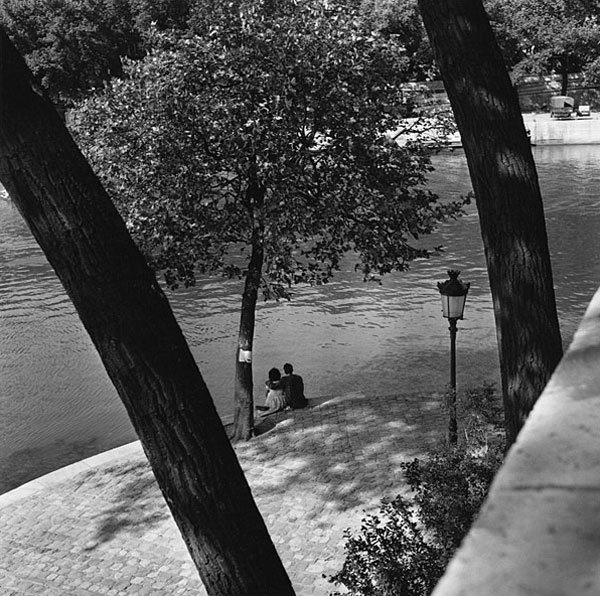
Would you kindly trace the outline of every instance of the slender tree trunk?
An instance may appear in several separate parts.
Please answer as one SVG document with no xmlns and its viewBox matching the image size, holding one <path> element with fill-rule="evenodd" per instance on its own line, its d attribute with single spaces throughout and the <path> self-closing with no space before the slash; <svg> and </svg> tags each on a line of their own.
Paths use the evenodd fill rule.
<svg viewBox="0 0 600 596">
<path fill-rule="evenodd" d="M 568 58 L 565 58 L 561 63 L 560 73 L 561 77 L 561 95 L 566 96 L 568 92 L 569 73 L 569 69 Z"/>
<path fill-rule="evenodd" d="M 247 272 L 242 300 L 236 360 L 234 396 L 234 417 L 233 440 L 247 440 L 251 438 L 254 428 L 254 410 L 253 387 L 252 355 L 255 324 L 255 315 L 258 292 L 260 285 L 264 255 L 263 246 L 263 229 L 259 222 L 259 218 L 255 218 L 255 223 L 252 238 L 252 250 Z M 261 196 L 254 198 L 253 203 L 262 203 L 263 190 L 255 189 L 255 193 Z"/>
<path fill-rule="evenodd" d="M 131 240 L 122 221 L 103 188 L 4 32 L 0 29 L 0 178 L 63 284 L 93 342 L 129 414 L 166 501 L 171 510 L 210 596 L 293 595 L 293 590 L 265 526 L 206 387 L 168 303 L 155 278 Z"/>
<path fill-rule="evenodd" d="M 418 0 L 422 15 L 448 94 L 462 139 L 477 203 L 493 301 L 498 342 L 508 444 L 512 443 L 562 355 L 562 347 L 558 322 L 542 201 L 535 167 L 518 102 L 486 15 L 480 0 Z"/>
</svg>

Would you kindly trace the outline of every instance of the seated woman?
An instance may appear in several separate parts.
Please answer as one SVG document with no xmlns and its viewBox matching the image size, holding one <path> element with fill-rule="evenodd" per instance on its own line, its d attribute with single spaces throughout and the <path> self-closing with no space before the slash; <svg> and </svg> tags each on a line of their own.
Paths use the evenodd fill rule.
<svg viewBox="0 0 600 596">
<path fill-rule="evenodd" d="M 258 407 L 261 416 L 265 416 L 285 409 L 286 405 L 286 401 L 283 388 L 281 385 L 281 374 L 278 368 L 272 368 L 268 374 L 269 378 L 266 382 L 266 392 L 265 407 Z"/>
</svg>

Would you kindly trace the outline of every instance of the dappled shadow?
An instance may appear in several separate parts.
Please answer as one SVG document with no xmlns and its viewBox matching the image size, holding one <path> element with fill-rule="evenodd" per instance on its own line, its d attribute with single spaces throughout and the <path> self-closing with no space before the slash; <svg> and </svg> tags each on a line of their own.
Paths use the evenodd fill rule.
<svg viewBox="0 0 600 596">
<path fill-rule="evenodd" d="M 270 535 L 298 594 L 314 593 L 327 594 L 332 590 L 325 577 L 338 571 L 343 561 L 344 529 L 357 527 L 364 511 L 372 511 L 383 497 L 393 497 L 405 489 L 400 463 L 423 453 L 442 439 L 445 426 L 438 400 L 414 395 L 373 397 L 358 393 L 337 398 L 313 399 L 307 409 L 279 413 L 268 417 L 261 426 L 262 434 L 249 441 L 234 446 Z M 205 594 L 197 573 L 141 449 L 131 445 L 88 462 L 92 467 L 55 480 L 55 484 L 5 508 L 3 537 L 18 546 L 4 564 L 11 569 L 35 568 L 42 553 L 45 572 L 63 578 L 76 574 L 102 586 L 109 572 L 117 594 L 136 593 L 169 594 Z M 27 529 L 27 540 L 23 540 L 22 530 Z"/>
<path fill-rule="evenodd" d="M 120 465 L 106 467 L 81 475 L 80 481 L 87 491 L 95 492 L 107 500 L 107 504 L 98 508 L 98 512 L 94 517 L 97 524 L 94 539 L 87 543 L 85 550 L 93 550 L 101 544 L 109 541 L 121 533 L 137 536 L 145 535 L 170 518 L 170 514 L 146 459 L 140 456 L 139 460 Z"/>
<path fill-rule="evenodd" d="M 311 400 L 307 409 L 282 412 L 257 420 L 257 436 L 248 442 L 235 444 L 235 449 L 262 514 L 276 522 L 311 522 L 315 529 L 327 529 L 330 517 L 374 506 L 384 497 L 392 497 L 406 489 L 400 463 L 421 455 L 444 439 L 445 419 L 438 398 L 424 398 L 420 395 L 371 397 L 357 392 L 338 398 L 323 397 Z M 141 454 L 131 461 L 97 469 L 80 475 L 76 481 L 82 490 L 103 497 L 96 505 L 94 537 L 86 546 L 86 550 L 92 550 L 122 534 L 142 536 L 159 530 L 171 517 L 147 462 Z"/>
<path fill-rule="evenodd" d="M 273 427 L 246 444 L 237 443 L 235 448 L 257 503 L 284 565 L 292 571 L 292 580 L 316 588 L 316 593 L 327 594 L 333 589 L 326 579 L 340 570 L 344 558 L 344 530 L 357 529 L 366 513 L 375 513 L 383 498 L 391 498 L 408 491 L 400 464 L 424 454 L 444 440 L 446 420 L 441 404 L 441 397 L 424 397 L 420 394 L 375 396 L 356 392 L 338 398 L 311 400 L 309 408 L 272 415 Z"/>
<path fill-rule="evenodd" d="M 419 395 L 403 396 L 368 397 L 361 394 L 353 394 L 343 398 L 312 400 L 309 409 L 274 414 L 269 422 L 271 428 L 249 443 L 235 445 L 256 499 L 285 499 L 287 494 L 296 495 L 305 491 L 315 506 L 314 516 L 318 516 L 320 507 L 344 511 L 401 491 L 404 485 L 400 464 L 420 455 L 443 439 L 444 415 L 436 399 L 425 399 Z"/>
<path fill-rule="evenodd" d="M 418 394 L 411 395 L 374 397 L 357 392 L 340 397 L 311 399 L 307 409 L 281 412 L 257 420 L 257 436 L 247 443 L 237 443 L 234 447 L 262 514 L 276 523 L 311 523 L 313 529 L 326 530 L 333 516 L 337 518 L 347 512 L 357 512 L 375 505 L 384 497 L 392 497 L 406 489 L 400 464 L 421 455 L 444 439 L 445 420 L 439 398 L 425 398 Z M 95 505 L 93 539 L 87 542 L 86 550 L 92 550 L 122 534 L 135 537 L 160 532 L 164 524 L 171 523 L 171 516 L 147 462 L 141 453 L 127 461 L 99 468 L 78 476 L 77 484 L 88 493 L 102 496 Z"/>
</svg>

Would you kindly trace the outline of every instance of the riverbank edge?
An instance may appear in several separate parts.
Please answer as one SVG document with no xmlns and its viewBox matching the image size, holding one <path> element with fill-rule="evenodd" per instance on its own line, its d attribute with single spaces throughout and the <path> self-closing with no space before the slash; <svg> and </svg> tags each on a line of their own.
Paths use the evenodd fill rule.
<svg viewBox="0 0 600 596">
<path fill-rule="evenodd" d="M 559 119 L 553 118 L 548 114 L 542 113 L 523 113 L 522 117 L 532 145 L 539 146 L 596 145 L 600 144 L 600 114 L 596 113 L 584 118 Z M 457 132 L 448 137 L 449 149 L 462 148 L 462 142 L 461 135 Z"/>
<path fill-rule="evenodd" d="M 115 447 L 64 466 L 58 468 L 0 494 L 0 508 L 23 499 L 40 491 L 49 490 L 55 485 L 82 472 L 93 470 L 100 466 L 117 459 L 121 459 L 129 455 L 143 454 L 143 449 L 139 440 Z M 227 433 L 233 425 L 233 415 L 226 415 L 220 419 Z M 316 401 L 328 398 L 315 398 Z"/>
<path fill-rule="evenodd" d="M 26 498 L 41 491 L 50 490 L 52 486 L 60 483 L 82 472 L 93 470 L 114 460 L 120 460 L 128 456 L 134 456 L 144 454 L 140 439 L 112 448 L 56 469 L 0 494 L 0 509 L 4 506 Z M 340 396 L 319 396 L 308 400 L 310 408 L 322 405 L 326 403 L 336 403 L 344 401 L 350 401 L 356 397 L 353 393 Z M 230 414 L 221 417 L 221 421 L 228 436 L 233 424 L 234 414 Z M 264 418 L 256 417 L 255 424 L 259 435 L 264 433 L 270 425 Z M 390 397 L 382 394 L 381 398 Z"/>
<path fill-rule="evenodd" d="M 525 126 L 529 133 L 532 144 L 541 146 L 552 145 L 593 145 L 600 144 L 600 114 L 594 113 L 589 117 L 582 118 L 560 119 L 552 118 L 549 114 L 537 113 L 523 113 L 523 119 Z"/>
<path fill-rule="evenodd" d="M 537 146 L 584 145 L 600 145 L 600 113 L 593 113 L 588 117 L 561 119 L 552 118 L 549 113 L 522 113 L 522 118 L 532 145 Z M 462 139 L 458 131 L 448 135 L 434 126 L 429 131 L 401 133 L 397 131 L 391 136 L 402 146 L 409 141 L 416 141 L 420 139 L 427 143 L 437 144 L 443 139 L 447 149 L 452 150 L 462 148 Z M 406 119 L 408 130 L 419 121 L 415 118 Z"/>
<path fill-rule="evenodd" d="M 140 441 L 138 440 L 111 449 L 67 465 L 29 481 L 0 495 L 0 508 L 24 499 L 41 491 L 48 491 L 54 486 L 80 473 L 93 470 L 100 466 L 115 460 L 143 453 Z"/>
</svg>

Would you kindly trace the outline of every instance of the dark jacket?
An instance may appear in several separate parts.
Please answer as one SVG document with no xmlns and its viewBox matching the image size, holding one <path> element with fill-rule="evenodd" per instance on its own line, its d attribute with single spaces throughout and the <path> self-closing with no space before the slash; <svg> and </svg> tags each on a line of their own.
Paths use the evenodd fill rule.
<svg viewBox="0 0 600 596">
<path fill-rule="evenodd" d="M 304 395 L 304 384 L 301 375 L 293 374 L 283 376 L 281 379 L 281 387 L 283 388 L 286 401 L 288 406 L 294 409 L 304 408 L 308 403 Z"/>
</svg>

